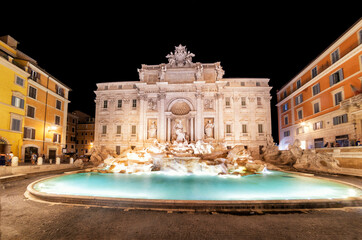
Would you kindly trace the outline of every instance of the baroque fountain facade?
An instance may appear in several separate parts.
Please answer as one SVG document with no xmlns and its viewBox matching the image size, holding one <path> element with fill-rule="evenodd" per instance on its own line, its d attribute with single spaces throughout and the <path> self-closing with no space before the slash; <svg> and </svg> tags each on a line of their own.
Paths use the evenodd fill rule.
<svg viewBox="0 0 362 240">
<path fill-rule="evenodd" d="M 254 158 L 258 156 L 261 149 L 267 142 L 267 137 L 271 135 L 270 93 L 269 78 L 224 78 L 224 71 L 220 63 L 195 63 L 191 60 L 195 55 L 187 50 L 185 46 L 180 45 L 175 47 L 174 51 L 167 55 L 168 62 L 157 65 L 144 65 L 138 70 L 139 76 L 139 81 L 128 81 L 101 83 L 97 84 L 96 99 L 95 147 L 112 150 L 119 154 L 130 148 L 141 149 L 152 145 L 156 139 L 161 144 L 178 142 L 186 142 L 195 144 L 199 141 L 210 144 L 214 148 L 222 146 L 229 148 L 239 145 L 244 145 Z"/>
</svg>

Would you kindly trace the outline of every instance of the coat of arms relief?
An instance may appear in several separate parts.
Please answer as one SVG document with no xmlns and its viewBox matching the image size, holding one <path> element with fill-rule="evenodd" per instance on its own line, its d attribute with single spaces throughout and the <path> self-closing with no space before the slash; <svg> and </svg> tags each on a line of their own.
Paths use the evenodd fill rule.
<svg viewBox="0 0 362 240">
<path fill-rule="evenodd" d="M 181 43 L 179 46 L 175 46 L 175 50 L 173 54 L 172 52 L 165 57 L 168 58 L 169 63 L 172 67 L 177 66 L 175 67 L 191 66 L 192 64 L 192 57 L 195 57 L 195 54 L 194 54 L 189 51 L 187 51 L 186 46 L 182 46 Z"/>
</svg>

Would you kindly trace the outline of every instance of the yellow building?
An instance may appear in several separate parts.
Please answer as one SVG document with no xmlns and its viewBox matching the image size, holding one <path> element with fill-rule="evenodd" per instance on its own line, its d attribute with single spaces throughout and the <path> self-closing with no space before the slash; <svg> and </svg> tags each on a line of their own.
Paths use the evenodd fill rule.
<svg viewBox="0 0 362 240">
<path fill-rule="evenodd" d="M 17 54 L 15 49 L 17 44 L 16 40 L 15 40 L 9 36 L 0 37 L 0 85 L 1 83 L 0 93 L 0 153 L 9 153 L 11 150 L 15 156 L 22 158 L 21 149 L 23 141 L 23 130 L 26 101 L 27 89 L 27 79 L 29 74 L 20 67 L 17 64 L 14 60 Z"/>
<path fill-rule="evenodd" d="M 11 117 L 9 121 L 18 122 L 13 118 L 20 119 L 21 116 L 20 128 L 16 131 L 12 130 L 11 133 L 19 135 L 19 142 L 17 145 L 17 152 L 22 161 L 29 161 L 32 153 L 37 153 L 39 157 L 45 155 L 45 159 L 52 159 L 53 161 L 62 154 L 66 144 L 65 140 L 66 132 L 68 105 L 68 94 L 71 89 L 40 67 L 35 60 L 23 53 L 17 49 L 17 42 L 9 36 L 0 37 L 4 46 L 3 55 L 11 53 L 11 60 L 14 66 L 16 65 L 20 70 L 22 74 L 18 74 L 11 79 L 10 75 L 6 77 L 8 82 L 12 81 L 14 86 L 14 90 L 1 89 L 0 91 L 8 92 L 6 96 L 2 94 L 0 98 L 4 98 L 5 103 L 11 106 L 12 97 L 18 106 L 13 108 Z M 24 87 L 17 86 L 18 77 L 23 77 Z M 10 129 L 14 128 L 12 124 L 4 123 Z M 11 147 L 11 149 L 15 148 L 15 145 Z M 5 109 L 1 111 L 9 111 Z M 1 118 L 1 121 L 6 121 Z M 6 99 L 10 97 L 10 100 Z M 14 99 L 19 98 L 19 100 Z"/>
</svg>

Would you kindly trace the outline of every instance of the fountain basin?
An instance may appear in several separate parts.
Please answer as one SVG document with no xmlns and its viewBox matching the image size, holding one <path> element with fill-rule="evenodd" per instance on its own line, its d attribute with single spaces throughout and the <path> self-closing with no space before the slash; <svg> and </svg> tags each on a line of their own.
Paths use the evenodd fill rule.
<svg viewBox="0 0 362 240">
<path fill-rule="evenodd" d="M 259 174 L 240 177 L 242 176 L 194 175 L 196 174 L 173 175 L 163 172 L 157 172 L 137 174 L 91 173 L 80 173 L 42 179 L 29 185 L 27 189 L 27 195 L 41 200 L 66 203 L 76 203 L 128 208 L 151 209 L 167 209 L 213 211 L 228 211 L 258 209 L 264 210 L 338 207 L 353 206 L 362 206 L 362 190 L 357 187 L 329 180 L 270 170 L 270 174 Z"/>
</svg>

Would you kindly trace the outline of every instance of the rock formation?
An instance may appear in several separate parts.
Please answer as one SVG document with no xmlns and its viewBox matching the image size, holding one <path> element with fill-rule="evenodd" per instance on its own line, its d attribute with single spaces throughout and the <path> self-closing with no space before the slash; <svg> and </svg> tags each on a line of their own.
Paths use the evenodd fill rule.
<svg viewBox="0 0 362 240">
<path fill-rule="evenodd" d="M 288 146 L 288 150 L 279 151 L 277 146 L 273 143 L 274 144 L 268 144 L 263 150 L 262 158 L 264 161 L 278 165 L 285 165 L 292 166 L 297 169 L 304 170 L 308 170 L 324 172 L 336 173 L 340 172 L 339 161 L 332 157 L 332 156 L 325 153 L 316 153 L 311 150 L 303 150 L 301 147 L 301 142 L 297 139 L 293 144 Z"/>
</svg>

